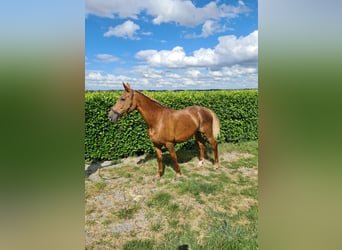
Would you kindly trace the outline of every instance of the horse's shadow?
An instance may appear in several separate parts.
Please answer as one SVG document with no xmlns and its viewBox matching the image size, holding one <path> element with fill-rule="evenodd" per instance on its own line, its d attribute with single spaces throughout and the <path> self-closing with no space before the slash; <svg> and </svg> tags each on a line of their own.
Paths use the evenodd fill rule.
<svg viewBox="0 0 342 250">
<path fill-rule="evenodd" d="M 188 163 L 194 159 L 195 158 L 199 159 L 198 158 L 199 154 L 199 149 L 196 147 L 191 149 L 187 148 L 183 148 L 181 147 L 176 151 L 177 157 L 177 162 L 180 164 Z M 163 164 L 164 172 L 166 167 L 169 167 L 176 171 L 175 166 L 169 153 L 167 150 L 163 150 L 162 160 Z M 156 154 L 154 153 L 148 153 L 150 154 L 146 154 L 144 158 L 140 159 L 136 164 L 141 165 L 146 163 L 152 160 L 156 160 Z M 209 159 L 213 158 L 209 155 L 213 152 L 211 148 L 206 146 L 205 149 L 204 155 L 205 159 Z"/>
<path fill-rule="evenodd" d="M 102 168 L 105 168 L 107 166 L 119 163 L 121 161 L 115 162 L 117 161 L 112 161 L 110 162 L 111 164 L 104 165 L 104 162 L 102 161 L 98 162 L 94 162 L 90 163 L 90 165 L 86 168 L 85 173 L 85 177 L 88 177 L 94 173 L 98 170 Z"/>
<path fill-rule="evenodd" d="M 92 174 L 96 172 L 98 169 L 102 168 L 101 163 L 102 162 L 96 162 L 98 163 L 94 163 L 90 165 L 89 165 L 85 171 L 85 176 L 88 177 Z"/>
<path fill-rule="evenodd" d="M 176 151 L 178 164 L 182 164 L 187 163 L 196 158 L 198 159 L 199 151 L 197 147 L 191 148 L 192 149 L 187 148 L 183 148 L 181 147 Z M 164 149 L 162 158 L 163 160 L 163 164 L 164 172 L 166 167 L 169 167 L 176 171 L 175 166 L 168 151 Z M 103 162 L 95 162 L 88 166 L 86 170 L 85 171 L 85 176 L 88 177 L 94 173 L 98 170 L 105 167 L 104 165 L 103 167 Z M 136 163 L 138 164 L 137 165 L 147 164 L 146 163 L 152 160 L 156 160 L 156 154 L 154 153 L 148 153 Z M 211 148 L 206 146 L 205 149 L 205 159 L 211 159 L 210 154 L 212 152 Z"/>
</svg>

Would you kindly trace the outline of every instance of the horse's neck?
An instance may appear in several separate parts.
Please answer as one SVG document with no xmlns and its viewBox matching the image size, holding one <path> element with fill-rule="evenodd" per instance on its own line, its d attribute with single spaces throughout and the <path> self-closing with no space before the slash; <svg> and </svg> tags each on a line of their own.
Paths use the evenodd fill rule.
<svg viewBox="0 0 342 250">
<path fill-rule="evenodd" d="M 137 92 L 137 109 L 142 116 L 144 120 L 150 128 L 155 123 L 163 111 L 167 109 L 167 108 L 162 105 L 139 92 Z"/>
</svg>

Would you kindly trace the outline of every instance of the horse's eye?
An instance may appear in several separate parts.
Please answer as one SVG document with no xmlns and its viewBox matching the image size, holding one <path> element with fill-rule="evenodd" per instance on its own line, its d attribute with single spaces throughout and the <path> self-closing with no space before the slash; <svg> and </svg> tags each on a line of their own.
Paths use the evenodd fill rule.
<svg viewBox="0 0 342 250">
<path fill-rule="evenodd" d="M 125 101 L 125 98 L 120 98 L 121 101 Z"/>
</svg>

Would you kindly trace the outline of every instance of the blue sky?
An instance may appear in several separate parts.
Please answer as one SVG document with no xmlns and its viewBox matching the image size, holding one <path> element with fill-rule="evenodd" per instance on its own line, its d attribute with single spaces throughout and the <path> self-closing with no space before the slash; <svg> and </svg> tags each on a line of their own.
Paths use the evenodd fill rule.
<svg viewBox="0 0 342 250">
<path fill-rule="evenodd" d="M 194 1 L 173 0 L 86 0 L 85 35 L 85 89 L 90 90 L 105 90 L 122 89 L 122 82 L 129 82 L 133 88 L 151 90 L 200 89 L 233 89 L 258 88 L 258 6 L 256 0 L 219 1 L 193 0 Z"/>
</svg>

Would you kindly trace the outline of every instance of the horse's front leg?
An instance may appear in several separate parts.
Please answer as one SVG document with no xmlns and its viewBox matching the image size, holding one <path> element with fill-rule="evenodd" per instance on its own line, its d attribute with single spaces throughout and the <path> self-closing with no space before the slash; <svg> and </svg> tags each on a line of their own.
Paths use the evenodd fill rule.
<svg viewBox="0 0 342 250">
<path fill-rule="evenodd" d="M 156 144 L 154 144 L 157 157 L 158 165 L 158 173 L 156 177 L 156 178 L 160 178 L 163 174 L 164 172 L 162 162 L 162 152 L 161 147 L 163 146 Z"/>
<path fill-rule="evenodd" d="M 174 144 L 172 143 L 166 143 L 166 145 L 165 145 L 167 148 L 170 154 L 171 158 L 174 163 L 176 172 L 176 176 L 179 177 L 181 177 L 181 173 L 179 165 L 177 161 L 177 156 L 174 148 Z"/>
</svg>

